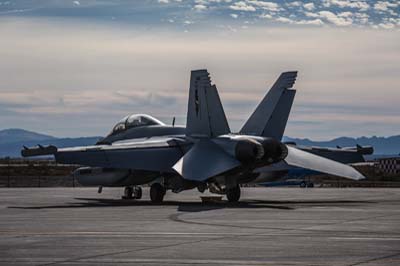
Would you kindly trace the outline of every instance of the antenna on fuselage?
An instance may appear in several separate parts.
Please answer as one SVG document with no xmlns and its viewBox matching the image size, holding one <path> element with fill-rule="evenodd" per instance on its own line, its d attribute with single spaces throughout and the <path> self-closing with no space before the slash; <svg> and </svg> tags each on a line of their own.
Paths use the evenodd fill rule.
<svg viewBox="0 0 400 266">
<path fill-rule="evenodd" d="M 174 117 L 173 116 L 172 124 L 173 128 L 175 126 L 175 122 L 176 118 Z"/>
</svg>

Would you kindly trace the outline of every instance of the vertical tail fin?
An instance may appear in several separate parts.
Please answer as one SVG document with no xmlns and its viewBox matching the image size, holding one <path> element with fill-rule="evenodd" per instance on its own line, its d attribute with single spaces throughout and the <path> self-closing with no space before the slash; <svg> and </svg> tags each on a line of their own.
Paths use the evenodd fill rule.
<svg viewBox="0 0 400 266">
<path fill-rule="evenodd" d="M 196 70 L 191 72 L 188 106 L 186 129 L 186 135 L 191 136 L 196 136 L 213 137 L 225 134 L 230 133 L 229 127 L 218 93 L 216 86 L 211 84 L 211 81 L 207 70 Z"/>
<path fill-rule="evenodd" d="M 285 89 L 278 103 L 266 125 L 261 135 L 262 136 L 274 138 L 278 140 L 281 140 L 283 136 L 287 123 L 293 102 L 296 94 L 296 90 Z"/>
<path fill-rule="evenodd" d="M 250 117 L 240 131 L 240 133 L 244 134 L 268 137 L 272 137 L 276 139 L 281 140 L 286 126 L 295 95 L 296 91 L 291 89 L 296 81 L 297 75 L 297 71 L 290 72 L 283 72 L 278 79 Z"/>
</svg>

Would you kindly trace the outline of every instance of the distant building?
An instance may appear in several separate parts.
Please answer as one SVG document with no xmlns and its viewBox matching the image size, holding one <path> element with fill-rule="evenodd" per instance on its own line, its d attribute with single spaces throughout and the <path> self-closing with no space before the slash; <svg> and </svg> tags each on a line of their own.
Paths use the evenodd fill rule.
<svg viewBox="0 0 400 266">
<path fill-rule="evenodd" d="M 399 175 L 400 173 L 400 157 L 392 157 L 390 158 L 385 158 L 377 159 L 377 169 L 384 174 L 389 175 Z"/>
</svg>

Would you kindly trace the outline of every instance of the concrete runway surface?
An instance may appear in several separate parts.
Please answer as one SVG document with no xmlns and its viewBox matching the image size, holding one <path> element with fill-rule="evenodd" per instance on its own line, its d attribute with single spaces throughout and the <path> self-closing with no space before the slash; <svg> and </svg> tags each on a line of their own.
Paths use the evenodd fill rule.
<svg viewBox="0 0 400 266">
<path fill-rule="evenodd" d="M 123 188 L 104 188 L 102 194 L 97 194 L 97 188 L 2 188 L 0 192 L 0 265 L 130 265 L 283 265 L 400 265 L 400 189 L 348 189 L 335 189 L 317 188 L 311 189 L 289 188 L 243 188 L 241 202 L 237 204 L 220 203 L 214 204 L 201 204 L 198 191 L 188 191 L 178 194 L 168 192 L 164 203 L 160 205 L 150 204 L 148 197 L 148 189 L 144 189 L 144 198 L 140 200 L 120 200 Z"/>
</svg>

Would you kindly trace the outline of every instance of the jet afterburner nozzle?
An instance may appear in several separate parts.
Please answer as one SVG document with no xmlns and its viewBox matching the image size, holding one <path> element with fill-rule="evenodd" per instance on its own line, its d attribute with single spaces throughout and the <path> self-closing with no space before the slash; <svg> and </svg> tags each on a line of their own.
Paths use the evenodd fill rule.
<svg viewBox="0 0 400 266">
<path fill-rule="evenodd" d="M 249 139 L 242 139 L 237 142 L 235 149 L 235 157 L 240 161 L 246 163 L 253 162 L 262 158 L 263 158 L 264 154 L 264 149 L 262 145 L 256 141 Z"/>
<path fill-rule="evenodd" d="M 288 150 L 286 146 L 281 142 L 275 139 L 271 138 L 265 138 L 262 142 L 262 146 L 264 150 L 264 154 L 263 159 L 267 161 L 269 163 L 273 163 L 278 162 L 285 159 L 288 154 Z"/>
</svg>

